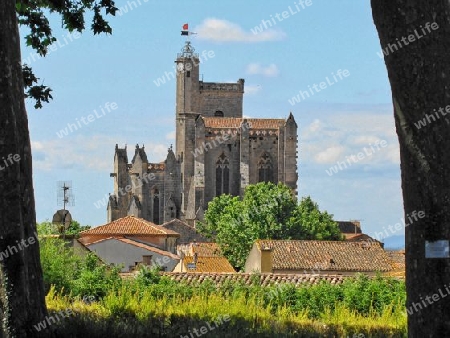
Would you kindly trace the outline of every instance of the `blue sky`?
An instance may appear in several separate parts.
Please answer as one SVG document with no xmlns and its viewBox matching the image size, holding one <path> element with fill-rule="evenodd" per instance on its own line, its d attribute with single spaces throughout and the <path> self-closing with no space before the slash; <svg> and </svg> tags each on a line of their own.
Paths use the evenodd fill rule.
<svg viewBox="0 0 450 338">
<path fill-rule="evenodd" d="M 180 34 L 181 26 L 188 22 L 190 30 L 199 33 L 190 38 L 197 52 L 213 52 L 214 56 L 202 62 L 200 71 L 205 81 L 232 82 L 245 77 L 244 116 L 265 118 L 286 118 L 291 110 L 299 126 L 299 196 L 309 195 L 338 220 L 360 219 L 365 233 L 372 234 L 399 222 L 403 214 L 400 180 L 399 149 L 393 118 L 390 91 L 384 62 L 377 54 L 381 50 L 368 1 L 343 0 L 339 1 L 323 0 L 299 1 L 228 1 L 224 2 L 200 1 L 187 2 L 130 0 L 116 2 L 117 7 L 122 8 L 121 14 L 109 20 L 113 28 L 112 36 L 94 36 L 89 30 L 80 35 L 70 35 L 61 29 L 60 18 L 51 16 L 55 36 L 59 41 L 46 58 L 33 57 L 33 50 L 22 46 L 22 60 L 32 66 L 37 76 L 53 89 L 54 100 L 40 110 L 35 110 L 31 101 L 27 102 L 33 153 L 34 177 L 38 221 L 50 219 L 58 207 L 56 202 L 56 181 L 71 180 L 76 203 L 70 210 L 74 218 L 82 223 L 96 226 L 106 223 L 106 207 L 97 208 L 94 204 L 114 189 L 109 173 L 113 170 L 114 144 L 128 145 L 130 158 L 136 143 L 144 144 L 150 160 L 156 162 L 164 159 L 168 148 L 174 141 L 175 81 L 171 79 L 157 85 L 158 79 L 173 71 L 174 60 L 186 40 Z M 311 95 L 305 96 L 292 106 L 292 98 L 311 87 Z M 347 168 L 340 169 L 329 175 L 330 167 L 347 160 Z M 78 122 L 82 127 L 63 135 L 60 130 Z M 364 149 L 382 142 L 386 146 L 364 153 Z M 332 77 L 345 70 L 347 77 Z M 357 158 L 359 151 L 366 155 Z M 96 115 L 87 121 L 89 114 Z"/>
</svg>

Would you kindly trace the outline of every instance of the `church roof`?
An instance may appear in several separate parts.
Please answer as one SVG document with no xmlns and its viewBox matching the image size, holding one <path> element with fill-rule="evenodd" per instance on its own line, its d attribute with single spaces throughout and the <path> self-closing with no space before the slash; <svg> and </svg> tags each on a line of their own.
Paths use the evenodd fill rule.
<svg viewBox="0 0 450 338">
<path fill-rule="evenodd" d="M 175 235 L 180 236 L 177 232 L 170 230 L 160 226 L 148 221 L 141 218 L 137 218 L 133 216 L 126 216 L 104 225 L 93 228 L 92 229 L 80 232 L 80 236 L 83 237 L 93 235 L 112 235 L 110 236 L 119 235 Z"/>
<path fill-rule="evenodd" d="M 132 163 L 134 163 L 137 156 L 139 155 L 143 163 L 148 163 L 147 154 L 146 156 L 145 150 L 143 145 L 141 149 L 137 143 L 135 151 L 135 155 L 133 156 Z"/>
<path fill-rule="evenodd" d="M 240 128 L 242 122 L 246 121 L 249 125 L 251 129 L 277 129 L 284 126 L 286 122 L 284 119 L 268 119 L 246 118 L 235 118 L 213 117 L 203 117 L 204 122 L 206 128 Z"/>
</svg>

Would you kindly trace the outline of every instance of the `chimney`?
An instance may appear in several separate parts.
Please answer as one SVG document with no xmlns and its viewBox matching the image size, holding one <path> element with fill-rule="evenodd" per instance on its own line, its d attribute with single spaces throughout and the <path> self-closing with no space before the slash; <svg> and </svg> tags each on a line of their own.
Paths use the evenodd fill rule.
<svg viewBox="0 0 450 338">
<path fill-rule="evenodd" d="M 261 248 L 261 273 L 273 273 L 273 256 L 272 249 L 266 246 L 265 246 Z"/>
</svg>

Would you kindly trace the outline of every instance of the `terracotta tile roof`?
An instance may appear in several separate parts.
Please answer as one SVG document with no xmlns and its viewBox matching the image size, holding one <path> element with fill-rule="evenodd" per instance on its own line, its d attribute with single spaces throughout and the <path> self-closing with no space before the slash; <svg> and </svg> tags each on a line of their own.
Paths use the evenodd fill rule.
<svg viewBox="0 0 450 338">
<path fill-rule="evenodd" d="M 220 248 L 217 243 L 210 242 L 204 242 L 202 243 L 193 243 L 192 248 L 193 253 L 197 253 L 199 256 L 203 256 L 203 257 L 207 256 L 212 257 L 221 257 L 222 255 Z"/>
<path fill-rule="evenodd" d="M 218 286 L 227 281 L 232 281 L 241 282 L 247 285 L 252 284 L 256 280 L 263 286 L 285 284 L 289 283 L 297 286 L 318 284 L 322 281 L 325 281 L 331 284 L 341 284 L 348 277 L 340 275 L 322 275 L 300 274 L 261 274 L 257 275 L 248 273 L 210 273 L 165 272 L 161 274 L 166 276 L 177 282 L 183 282 L 188 284 L 199 283 L 209 280 Z"/>
<path fill-rule="evenodd" d="M 247 121 L 250 125 L 250 129 L 277 129 L 284 126 L 286 122 L 284 119 L 247 119 Z"/>
<path fill-rule="evenodd" d="M 345 240 L 350 241 L 372 242 L 374 242 L 383 243 L 379 241 L 366 234 L 363 233 L 355 234 L 346 233 L 344 234 Z"/>
<path fill-rule="evenodd" d="M 327 270 L 372 272 L 379 271 L 383 272 L 392 270 L 391 260 L 378 242 L 369 242 L 327 241 L 276 240 L 260 240 L 255 243 L 259 249 L 264 248 L 269 248 L 273 250 L 273 269 L 278 270 L 316 270 L 327 271 Z"/>
<path fill-rule="evenodd" d="M 130 245 L 148 250 L 156 253 L 162 255 L 167 256 L 173 259 L 179 260 L 180 259 L 178 256 L 167 251 L 156 248 L 149 245 L 126 238 L 122 237 L 108 237 L 110 238 L 101 239 L 97 241 L 90 243 L 86 245 L 88 248 L 93 244 L 94 244 L 109 240 L 117 240 Z"/>
<path fill-rule="evenodd" d="M 249 119 L 241 118 L 233 118 L 211 117 L 203 117 L 204 122 L 206 128 L 231 128 L 235 129 L 240 128 L 242 122 L 245 120 L 249 123 L 251 129 L 277 129 L 284 126 L 286 122 L 284 119 L 265 119 L 247 118 Z"/>
<path fill-rule="evenodd" d="M 387 250 L 386 252 L 389 257 L 390 257 L 392 264 L 393 270 L 384 274 L 385 276 L 394 277 L 402 279 L 405 279 L 405 250 Z"/>
<path fill-rule="evenodd" d="M 194 260 L 194 256 L 185 256 L 183 260 L 184 270 L 190 272 L 213 272 L 230 273 L 234 273 L 235 271 L 227 259 L 223 256 L 219 257 L 209 256 L 200 256 L 200 254 L 197 258 L 197 262 L 195 265 L 195 269 L 189 268 L 189 264 L 193 264 Z"/>
<path fill-rule="evenodd" d="M 405 251 L 403 250 L 386 250 L 387 255 L 388 255 L 392 262 L 394 270 L 405 270 Z"/>
<path fill-rule="evenodd" d="M 80 232 L 80 237 L 86 237 L 92 235 L 112 235 L 110 236 L 119 235 L 166 235 L 179 236 L 179 234 L 171 230 L 162 227 L 146 220 L 132 216 L 126 216 L 104 225 L 93 228 L 92 229 Z"/>
<path fill-rule="evenodd" d="M 192 256 L 196 252 L 199 256 L 206 257 L 221 257 L 223 256 L 221 252 L 220 248 L 217 243 L 209 242 L 190 242 L 192 243 L 178 245 L 176 250 L 182 252 L 188 256 Z"/>
<path fill-rule="evenodd" d="M 191 272 L 236 272 L 227 259 L 223 256 L 219 247 L 216 243 L 208 242 L 194 242 L 189 244 L 177 245 L 177 251 L 179 254 L 183 253 L 185 256 L 183 260 L 183 270 Z M 194 254 L 197 254 L 197 262 L 196 269 L 187 269 L 188 265 L 193 263 L 194 259 Z"/>
</svg>

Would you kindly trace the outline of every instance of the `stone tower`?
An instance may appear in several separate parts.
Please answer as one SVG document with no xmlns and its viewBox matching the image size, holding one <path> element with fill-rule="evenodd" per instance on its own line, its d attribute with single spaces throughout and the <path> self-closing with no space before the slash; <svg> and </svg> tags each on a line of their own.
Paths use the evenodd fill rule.
<svg viewBox="0 0 450 338">
<path fill-rule="evenodd" d="M 200 58 L 188 40 L 181 53 L 176 56 L 176 106 L 175 110 L 176 134 L 176 148 L 174 153 L 170 147 L 166 160 L 160 163 L 149 163 L 143 147 L 136 146 L 135 155 L 131 163 L 127 163 L 126 149 L 116 148 L 114 172 L 110 175 L 115 178 L 114 192 L 108 205 L 108 219 L 112 220 L 131 214 L 158 223 L 166 222 L 174 218 L 179 218 L 193 225 L 195 221 L 201 219 L 209 201 L 220 194 L 242 195 L 247 185 L 263 181 L 282 182 L 289 186 L 296 196 L 297 182 L 297 125 L 291 112 L 286 119 L 243 119 L 243 106 L 244 80 L 240 79 L 234 83 L 204 82 L 199 79 Z M 131 186 L 125 194 L 119 188 L 125 189 L 127 184 Z"/>
</svg>

